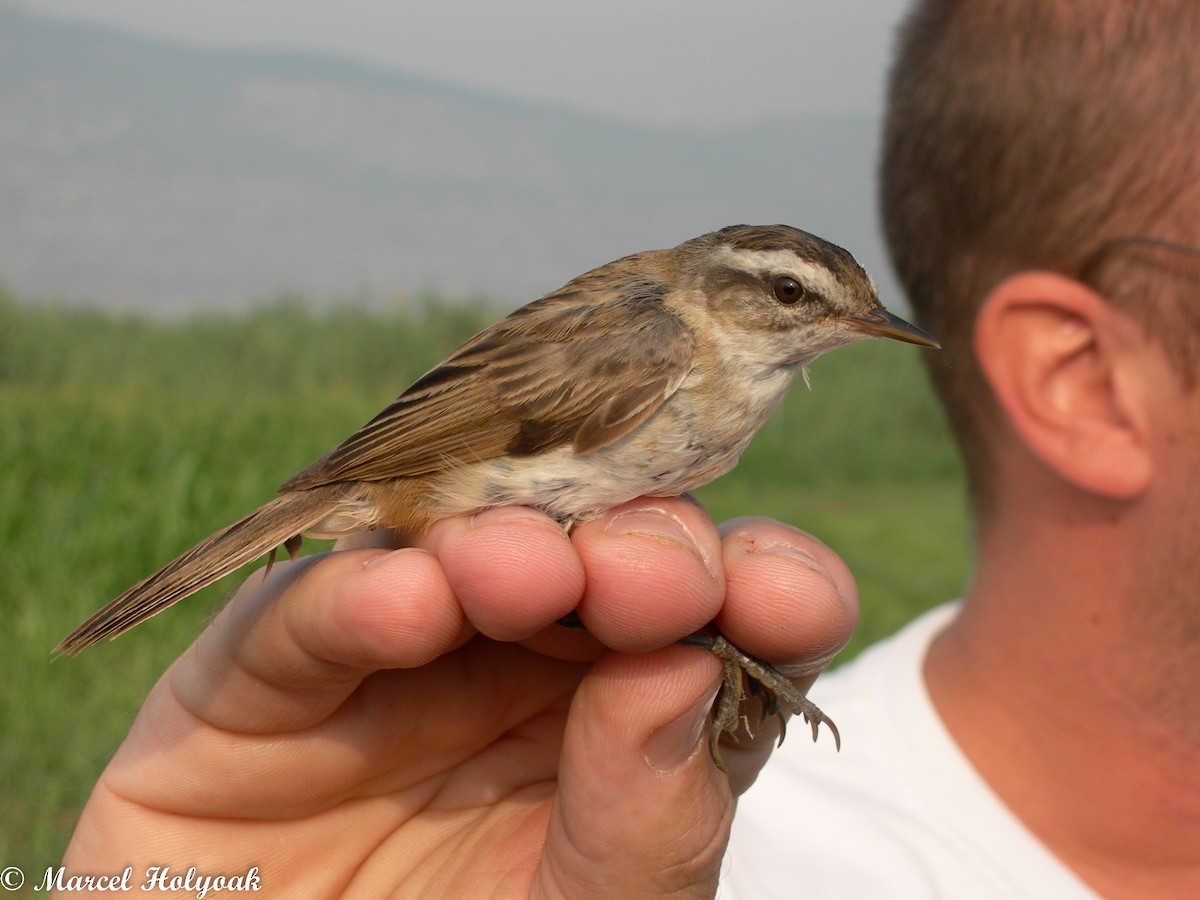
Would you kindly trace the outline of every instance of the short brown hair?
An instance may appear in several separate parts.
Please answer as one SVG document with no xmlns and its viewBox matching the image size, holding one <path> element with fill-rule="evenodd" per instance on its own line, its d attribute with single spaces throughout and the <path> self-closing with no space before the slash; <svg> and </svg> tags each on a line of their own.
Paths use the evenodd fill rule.
<svg viewBox="0 0 1200 900">
<path fill-rule="evenodd" d="M 998 414 L 972 351 L 974 317 L 987 292 L 1006 276 L 1026 269 L 1048 269 L 1079 278 L 1085 268 L 1103 275 L 1102 293 L 1143 317 L 1147 328 L 1161 336 L 1172 358 L 1185 371 L 1194 371 L 1200 342 L 1200 300 L 1193 275 L 1190 296 L 1164 300 L 1162 283 L 1146 281 L 1146 267 L 1117 265 L 1106 253 L 1102 265 L 1090 265 L 1092 255 L 1111 238 L 1137 234 L 1195 243 L 1200 228 L 1200 1 L 1188 0 L 920 0 L 900 31 L 896 60 L 891 73 L 881 172 L 881 203 L 885 233 L 896 269 L 921 324 L 941 341 L 945 350 L 924 356 L 964 452 L 976 503 L 986 507 L 989 431 Z"/>
</svg>

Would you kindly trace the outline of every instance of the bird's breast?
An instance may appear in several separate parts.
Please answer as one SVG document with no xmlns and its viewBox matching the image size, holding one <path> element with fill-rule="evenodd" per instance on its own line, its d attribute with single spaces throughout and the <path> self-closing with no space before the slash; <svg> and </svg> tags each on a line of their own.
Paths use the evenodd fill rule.
<svg viewBox="0 0 1200 900">
<path fill-rule="evenodd" d="M 430 499 L 438 518 L 504 505 L 523 505 L 538 508 L 562 522 L 579 522 L 641 495 L 675 496 L 715 478 L 734 463 L 696 449 L 663 446 L 652 450 L 642 447 L 616 452 L 609 448 L 578 456 L 567 446 L 525 457 L 508 456 L 463 465 L 440 475 L 434 483 Z"/>
<path fill-rule="evenodd" d="M 712 391 L 701 375 L 687 382 L 642 425 L 616 443 L 579 455 L 568 445 L 524 456 L 512 455 L 462 464 L 433 477 L 428 499 L 437 518 L 505 505 L 524 505 L 538 508 L 563 522 L 582 521 L 638 496 L 675 496 L 708 483 L 732 469 L 745 447 L 784 394 L 792 375 L 787 372 L 774 381 L 765 379 L 735 391 Z"/>
</svg>

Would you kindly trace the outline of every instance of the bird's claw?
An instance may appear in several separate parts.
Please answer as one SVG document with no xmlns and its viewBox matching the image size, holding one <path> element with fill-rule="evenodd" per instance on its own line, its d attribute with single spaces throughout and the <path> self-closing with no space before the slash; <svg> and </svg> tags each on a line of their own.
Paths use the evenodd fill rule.
<svg viewBox="0 0 1200 900">
<path fill-rule="evenodd" d="M 820 724 L 825 724 L 832 734 L 837 747 L 840 751 L 840 734 L 835 724 L 774 667 L 745 653 L 719 634 L 693 634 L 679 642 L 708 650 L 722 660 L 724 670 L 722 684 L 715 701 L 709 741 L 710 753 L 714 762 L 722 772 L 726 770 L 719 748 L 719 740 L 725 733 L 735 740 L 740 729 L 753 736 L 753 727 L 741 709 L 748 692 L 758 697 L 764 706 L 758 722 L 773 714 L 780 719 L 780 745 L 785 737 L 785 721 L 781 706 L 802 717 L 810 726 L 814 742 L 818 737 Z"/>
</svg>

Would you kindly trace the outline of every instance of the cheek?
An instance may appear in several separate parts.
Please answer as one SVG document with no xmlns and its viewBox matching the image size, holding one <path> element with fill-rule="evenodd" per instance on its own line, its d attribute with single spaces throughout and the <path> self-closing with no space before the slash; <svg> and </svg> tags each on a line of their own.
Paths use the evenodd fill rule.
<svg viewBox="0 0 1200 900">
<path fill-rule="evenodd" d="M 1162 595 L 1173 586 L 1181 605 L 1190 608 L 1192 619 L 1189 625 L 1200 636 L 1200 605 L 1197 601 L 1196 585 L 1200 580 L 1200 403 L 1195 403 L 1190 410 L 1191 425 L 1169 435 L 1165 449 L 1170 458 L 1164 484 L 1168 507 L 1162 518 L 1160 540 L 1168 555 L 1162 567 L 1163 573 L 1170 573 Z"/>
<path fill-rule="evenodd" d="M 1179 531 L 1191 533 L 1191 541 L 1200 557 L 1200 386 L 1189 395 L 1184 395 L 1174 407 L 1169 426 L 1163 429 L 1161 441 L 1156 449 L 1158 460 L 1157 466 L 1161 485 L 1171 508 L 1171 519 Z"/>
<path fill-rule="evenodd" d="M 1200 371 L 1195 372 L 1192 386 L 1185 385 L 1177 368 L 1168 361 L 1165 354 L 1160 351 L 1147 353 L 1143 370 L 1145 382 L 1141 401 L 1146 410 L 1146 426 L 1150 433 L 1156 465 L 1165 483 L 1178 491 L 1188 490 L 1200 480 Z"/>
<path fill-rule="evenodd" d="M 1190 393 L 1174 398 L 1167 416 L 1168 427 L 1164 428 L 1160 452 L 1170 468 L 1182 467 L 1182 474 L 1191 474 L 1191 482 L 1200 479 L 1200 386 L 1196 386 Z"/>
</svg>

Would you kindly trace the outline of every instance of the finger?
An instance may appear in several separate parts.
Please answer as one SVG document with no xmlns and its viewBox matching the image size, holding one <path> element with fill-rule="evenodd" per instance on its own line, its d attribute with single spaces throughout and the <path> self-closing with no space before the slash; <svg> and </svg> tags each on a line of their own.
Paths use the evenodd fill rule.
<svg viewBox="0 0 1200 900">
<path fill-rule="evenodd" d="M 857 589 L 850 571 L 833 551 L 810 534 L 768 519 L 737 519 L 721 526 L 727 587 L 726 601 L 716 622 L 724 635 L 743 651 L 771 663 L 804 692 L 851 637 L 858 615 Z M 744 791 L 754 780 L 778 741 L 782 722 L 772 716 L 753 726 L 753 734 L 741 732 L 736 740 L 722 740 L 722 754 L 735 794 Z"/>
<path fill-rule="evenodd" d="M 692 501 L 678 498 L 642 498 L 615 508 L 599 518 L 579 526 L 572 536 L 587 573 L 586 589 L 577 610 L 587 629 L 607 647 L 632 653 L 657 648 L 693 632 L 712 620 L 720 609 L 725 589 L 720 538 L 708 514 Z"/>
<path fill-rule="evenodd" d="M 720 663 L 710 655 L 676 645 L 640 655 L 605 653 L 584 679 L 572 703 L 563 742 L 558 794 L 536 878 L 545 893 L 573 897 L 600 897 L 662 895 L 713 896 L 734 807 L 726 780 L 712 764 L 707 747 L 709 713 L 720 677 Z"/>
<path fill-rule="evenodd" d="M 720 526 L 726 585 L 725 601 L 717 620 L 721 632 L 737 646 L 772 663 L 793 677 L 816 676 L 848 642 L 858 618 L 858 598 L 855 580 L 845 563 L 826 545 L 809 534 L 779 522 L 761 518 L 741 518 Z"/>
<path fill-rule="evenodd" d="M 267 580 L 253 574 L 170 673 L 174 694 L 189 710 L 217 727 L 239 732 L 262 733 L 300 729 L 322 720 L 348 696 L 368 673 L 381 669 L 408 668 L 423 665 L 454 648 L 469 635 L 458 603 L 435 557 L 423 550 L 345 551 L 277 565 Z"/>
<path fill-rule="evenodd" d="M 575 608 L 583 594 L 585 582 L 583 563 L 563 528 L 548 516 L 526 507 L 507 507 L 441 521 L 414 542 L 435 554 L 470 624 L 481 633 L 496 640 L 513 641 L 525 639 L 548 627 Z"/>
</svg>

